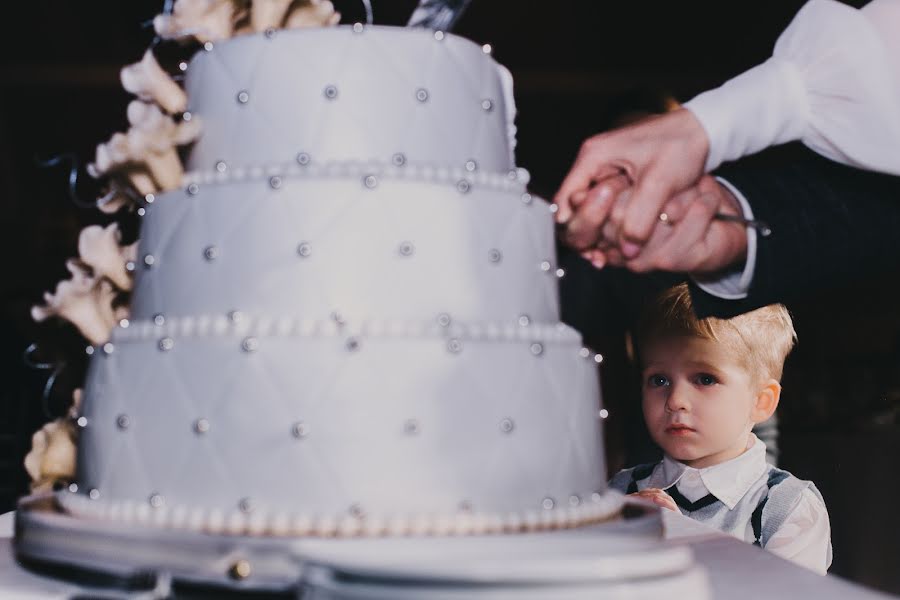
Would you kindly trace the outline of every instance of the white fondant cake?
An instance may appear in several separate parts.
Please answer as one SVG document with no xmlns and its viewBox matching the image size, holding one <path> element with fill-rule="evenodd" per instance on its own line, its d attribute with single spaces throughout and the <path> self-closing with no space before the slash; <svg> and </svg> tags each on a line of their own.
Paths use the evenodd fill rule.
<svg viewBox="0 0 900 600">
<path fill-rule="evenodd" d="M 547 203 L 526 193 L 527 176 L 513 165 L 514 113 L 509 76 L 481 47 L 455 36 L 422 30 L 343 27 L 242 36 L 219 44 L 193 58 L 187 71 L 188 110 L 203 122 L 203 133 L 190 154 L 184 189 L 158 195 L 145 209 L 130 322 L 94 353 L 82 412 L 77 483 L 61 500 L 75 514 L 219 532 L 279 535 L 478 533 L 561 527 L 600 520 L 618 512 L 621 497 L 606 493 L 596 363 L 575 332 L 559 323 L 552 220 Z"/>
</svg>

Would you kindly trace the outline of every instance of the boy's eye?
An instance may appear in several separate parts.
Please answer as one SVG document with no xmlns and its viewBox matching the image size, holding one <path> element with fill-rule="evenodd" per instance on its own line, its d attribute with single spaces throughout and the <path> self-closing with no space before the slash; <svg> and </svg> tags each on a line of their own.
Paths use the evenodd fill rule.
<svg viewBox="0 0 900 600">
<path fill-rule="evenodd" d="M 660 387 L 665 386 L 669 384 L 669 380 L 665 376 L 657 374 L 653 374 L 655 375 L 650 375 L 647 379 L 648 386 L 653 387 Z"/>
<path fill-rule="evenodd" d="M 697 381 L 699 385 L 704 386 L 710 386 L 714 385 L 719 382 L 716 377 L 712 375 L 704 373 L 702 373 L 697 376 Z"/>
</svg>

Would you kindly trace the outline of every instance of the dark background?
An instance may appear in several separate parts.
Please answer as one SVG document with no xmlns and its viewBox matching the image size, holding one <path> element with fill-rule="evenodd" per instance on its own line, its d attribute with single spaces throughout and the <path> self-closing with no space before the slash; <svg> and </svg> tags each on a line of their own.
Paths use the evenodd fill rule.
<svg viewBox="0 0 900 600">
<path fill-rule="evenodd" d="M 4 375 L 0 393 L 0 511 L 9 510 L 28 484 L 21 461 L 29 446 L 31 432 L 61 413 L 84 368 L 83 341 L 71 328 L 57 323 L 33 324 L 28 309 L 65 274 L 64 259 L 75 255 L 78 230 L 87 224 L 108 222 L 109 216 L 76 207 L 67 196 L 66 169 L 38 168 L 36 160 L 71 151 L 89 163 L 95 145 L 125 127 L 125 107 L 129 99 L 117 80 L 120 67 L 138 60 L 153 36 L 144 23 L 160 11 L 162 0 L 45 1 L 4 5 L 6 27 L 0 45 L 0 254 L 6 261 L 0 284 L 0 367 Z M 768 58 L 778 35 L 802 5 L 803 0 L 650 2 L 475 0 L 455 31 L 480 43 L 492 43 L 495 57 L 514 72 L 519 113 L 518 164 L 530 170 L 535 191 L 552 194 L 584 138 L 605 128 L 618 115 L 634 107 L 647 109 L 661 92 L 685 100 Z M 881 277 L 815 292 L 802 302 L 790 305 L 800 341 L 786 368 L 781 409 L 781 466 L 817 483 L 827 501 L 832 521 L 835 574 L 900 594 L 900 557 L 897 462 L 900 457 L 900 316 L 896 273 L 884 273 Z M 604 392 L 611 413 L 607 432 L 614 462 L 629 461 L 629 418 L 634 422 L 636 389 L 616 322 L 608 331 L 591 334 L 608 359 L 603 366 Z M 21 353 L 33 341 L 38 343 L 37 359 L 67 362 L 49 394 L 42 398 L 49 372 L 25 367 Z M 376 23 L 400 24 L 410 15 L 415 0 L 374 0 Z M 357 1 L 335 0 L 347 23 L 363 18 Z M 787 148 L 765 154 L 759 161 L 790 161 L 795 150 Z"/>
</svg>

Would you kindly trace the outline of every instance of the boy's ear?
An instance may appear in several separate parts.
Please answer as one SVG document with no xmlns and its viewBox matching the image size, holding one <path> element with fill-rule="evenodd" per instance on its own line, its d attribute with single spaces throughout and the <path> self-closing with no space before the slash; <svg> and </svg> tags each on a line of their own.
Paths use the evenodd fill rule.
<svg viewBox="0 0 900 600">
<path fill-rule="evenodd" d="M 781 391 L 781 385 L 776 379 L 770 379 L 763 382 L 757 395 L 756 401 L 751 414 L 751 420 L 755 423 L 759 423 L 765 421 L 773 415 L 779 403 Z"/>
</svg>

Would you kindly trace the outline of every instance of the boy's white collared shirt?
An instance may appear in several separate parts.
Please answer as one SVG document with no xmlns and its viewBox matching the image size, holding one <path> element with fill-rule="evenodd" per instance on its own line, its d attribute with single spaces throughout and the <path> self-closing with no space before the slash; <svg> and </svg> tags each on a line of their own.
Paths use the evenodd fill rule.
<svg viewBox="0 0 900 600">
<path fill-rule="evenodd" d="M 665 489 L 674 486 L 687 500 L 694 502 L 711 493 L 731 510 L 767 469 L 765 447 L 764 443 L 751 434 L 747 450 L 736 458 L 712 466 L 699 469 L 693 468 L 667 456 L 655 467 L 650 476 L 641 487 Z M 823 574 L 831 564 L 830 524 L 827 511 L 824 505 L 811 489 L 805 489 L 799 501 L 780 528 L 768 541 L 766 549 L 784 558 Z"/>
</svg>

